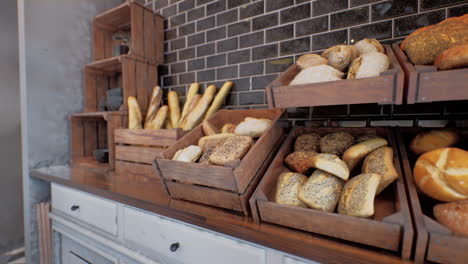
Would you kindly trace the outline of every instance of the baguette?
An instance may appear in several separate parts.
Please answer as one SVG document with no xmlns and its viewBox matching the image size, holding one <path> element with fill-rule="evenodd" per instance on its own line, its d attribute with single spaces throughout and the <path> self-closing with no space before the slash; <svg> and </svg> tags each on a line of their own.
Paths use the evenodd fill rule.
<svg viewBox="0 0 468 264">
<path fill-rule="evenodd" d="M 322 153 L 320 154 L 313 152 L 298 151 L 290 154 L 285 158 L 285 163 L 293 170 L 299 173 L 303 173 L 312 168 L 317 168 L 336 176 L 346 181 L 349 177 L 350 172 L 345 162 L 340 160 L 338 156 L 331 154 L 326 154 Z"/>
<path fill-rule="evenodd" d="M 246 136 L 241 136 L 235 135 L 229 137 L 220 144 L 218 149 L 217 147 L 209 158 L 210 163 L 217 165 L 223 165 L 227 164 L 236 160 L 241 160 L 247 153 L 253 144 L 253 138 Z"/>
<path fill-rule="evenodd" d="M 206 120 L 205 119 L 202 123 L 202 128 L 206 136 L 210 136 L 214 135 L 219 134 L 219 132 L 216 127 L 215 127 L 210 123 Z"/>
<path fill-rule="evenodd" d="M 186 101 L 183 107 L 182 113 L 181 116 L 181 120 L 183 120 L 189 112 L 189 107 L 193 99 L 198 93 L 200 85 L 199 83 L 192 83 L 189 88 L 186 98 Z"/>
<path fill-rule="evenodd" d="M 351 216 L 362 217 L 371 217 L 374 213 L 374 203 L 376 191 L 379 185 L 381 179 L 380 175 L 372 173 L 366 174 L 361 174 L 353 178 L 346 183 L 343 188 L 340 199 L 338 207 L 338 213 Z"/>
<path fill-rule="evenodd" d="M 347 149 L 343 155 L 343 160 L 348 166 L 350 171 L 352 171 L 369 153 L 376 149 L 387 145 L 389 143 L 383 138 L 374 138 L 357 144 Z"/>
<path fill-rule="evenodd" d="M 165 129 L 169 129 L 168 130 L 173 128 L 172 125 L 171 120 L 168 118 L 167 117 L 165 124 Z"/>
<path fill-rule="evenodd" d="M 234 133 L 236 126 L 236 125 L 229 123 L 225 124 L 222 128 L 221 133 Z"/>
<path fill-rule="evenodd" d="M 208 108 L 214 97 L 214 95 L 216 91 L 216 86 L 214 85 L 210 85 L 206 90 L 203 96 L 192 111 L 190 112 L 189 113 L 182 127 L 183 130 L 190 130 L 200 123 L 204 116 Z"/>
<path fill-rule="evenodd" d="M 168 104 L 170 112 L 170 119 L 171 125 L 173 128 L 177 128 L 179 125 L 180 117 L 179 98 L 176 92 L 174 91 L 170 91 L 168 94 Z"/>
<path fill-rule="evenodd" d="M 191 113 L 198 103 L 202 97 L 202 95 L 201 94 L 197 94 L 195 95 L 194 95 L 188 107 L 188 109 L 186 114 L 183 118 L 182 116 L 181 119 L 179 123 L 179 128 L 182 128 L 184 123 L 186 122 L 186 119 L 188 115 L 188 113 Z"/>
<path fill-rule="evenodd" d="M 204 152 L 208 150 L 210 148 L 216 147 L 218 145 L 223 141 L 228 138 L 232 136 L 234 136 L 234 134 L 218 134 L 214 135 L 206 136 L 200 138 L 198 142 L 198 146 L 201 147 Z"/>
<path fill-rule="evenodd" d="M 167 105 L 162 105 L 164 106 L 160 107 L 156 114 L 154 118 L 150 120 L 146 127 L 148 129 L 152 129 L 156 130 L 158 129 L 162 129 L 166 122 L 169 110 Z"/>
<path fill-rule="evenodd" d="M 340 196 L 344 183 L 341 179 L 323 171 L 317 169 L 314 172 L 304 184 L 299 191 L 298 198 L 307 205 L 307 206 L 311 208 L 329 212 L 333 212 L 334 211 L 339 200 Z"/>
<path fill-rule="evenodd" d="M 278 178 L 276 189 L 275 198 L 275 202 L 280 204 L 284 204 L 293 206 L 304 207 L 308 207 L 302 201 L 298 199 L 298 193 L 304 183 L 306 182 L 307 178 L 306 176 L 298 173 L 282 173 Z"/>
<path fill-rule="evenodd" d="M 210 107 L 207 111 L 204 119 L 206 120 L 207 119 L 217 112 L 221 107 L 225 99 L 229 93 L 233 85 L 233 82 L 229 81 L 225 82 L 217 94 L 212 103 Z"/>
<path fill-rule="evenodd" d="M 145 129 L 147 129 L 149 124 L 151 120 L 155 118 L 161 104 L 162 98 L 162 90 L 159 86 L 155 86 L 153 89 L 151 97 L 146 115 L 144 126 Z"/>
<path fill-rule="evenodd" d="M 142 114 L 136 98 L 132 96 L 131 96 L 129 97 L 128 98 L 129 118 L 129 129 L 141 129 L 142 127 Z"/>
</svg>

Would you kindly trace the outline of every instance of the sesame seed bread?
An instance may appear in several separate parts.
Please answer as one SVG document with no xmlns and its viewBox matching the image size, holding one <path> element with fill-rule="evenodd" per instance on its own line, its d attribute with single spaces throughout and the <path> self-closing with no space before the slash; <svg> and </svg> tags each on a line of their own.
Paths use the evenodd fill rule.
<svg viewBox="0 0 468 264">
<path fill-rule="evenodd" d="M 207 149 L 202 155 L 199 160 L 199 163 L 202 164 L 210 164 L 209 159 L 209 158 L 214 151 L 218 146 L 216 147 L 212 147 Z"/>
<path fill-rule="evenodd" d="M 298 173 L 282 173 L 278 178 L 275 196 L 275 202 L 288 205 L 303 207 L 308 207 L 302 201 L 298 199 L 298 193 L 303 184 L 306 182 L 307 178 L 306 176 Z"/>
<path fill-rule="evenodd" d="M 301 135 L 296 138 L 294 146 L 294 151 L 307 151 L 318 152 L 319 150 L 319 144 L 321 136 L 319 134 L 313 133 L 307 133 Z"/>
<path fill-rule="evenodd" d="M 198 146 L 201 147 L 203 152 L 205 152 L 210 148 L 216 147 L 218 145 L 226 139 L 230 137 L 234 136 L 234 134 L 230 134 L 226 133 L 224 134 L 218 134 L 207 136 L 201 137 L 198 142 Z"/>
<path fill-rule="evenodd" d="M 381 193 L 385 188 L 398 178 L 398 174 L 394 166 L 393 159 L 393 149 L 389 147 L 381 147 L 371 152 L 364 160 L 362 169 L 362 173 L 375 173 L 381 175 L 382 179 L 377 190 L 377 195 Z"/>
<path fill-rule="evenodd" d="M 235 135 L 230 137 L 229 137 L 220 144 L 219 147 L 215 149 L 209 158 L 209 162 L 216 165 L 224 165 L 230 162 L 237 160 L 241 160 L 247 153 L 253 144 L 254 142 L 253 137 Z"/>
<path fill-rule="evenodd" d="M 303 202 L 309 207 L 311 208 L 329 212 L 333 212 L 334 211 L 339 200 L 340 195 L 344 184 L 344 181 L 339 178 L 321 170 L 317 169 L 314 172 L 304 184 L 299 191 L 298 198 Z"/>
<path fill-rule="evenodd" d="M 299 173 L 303 173 L 312 168 L 317 168 L 336 176 L 346 181 L 349 177 L 349 170 L 345 162 L 341 160 L 338 156 L 331 154 L 320 154 L 312 152 L 306 152 L 300 151 L 298 152 L 294 152 L 288 155 L 285 159 L 285 163 L 293 170 Z"/>
<path fill-rule="evenodd" d="M 377 174 L 371 173 L 365 173 L 354 177 L 345 184 L 342 191 L 339 202 L 338 207 L 338 213 L 351 216 L 362 217 L 371 217 L 374 213 L 374 200 L 376 192 L 381 180 L 381 176 Z"/>
<path fill-rule="evenodd" d="M 343 160 L 351 171 L 371 152 L 376 149 L 387 145 L 388 141 L 383 138 L 376 138 L 367 140 L 357 144 L 347 149 L 343 155 Z"/>
<path fill-rule="evenodd" d="M 325 153 L 332 154 L 340 156 L 344 153 L 344 151 L 353 145 L 355 141 L 354 137 L 350 134 L 345 132 L 338 132 L 334 133 L 331 133 L 326 135 L 320 139 L 320 151 L 321 153 Z"/>
</svg>

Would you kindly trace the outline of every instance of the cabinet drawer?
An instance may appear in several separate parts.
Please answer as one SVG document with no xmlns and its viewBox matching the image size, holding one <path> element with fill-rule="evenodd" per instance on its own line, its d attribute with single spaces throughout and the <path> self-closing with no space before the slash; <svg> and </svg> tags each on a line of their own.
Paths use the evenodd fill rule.
<svg viewBox="0 0 468 264">
<path fill-rule="evenodd" d="M 255 247 L 250 245 L 209 232 L 195 228 L 154 215 L 130 208 L 125 207 L 123 221 L 123 238 L 126 243 L 140 248 L 144 250 L 149 254 L 155 256 L 161 255 L 175 262 L 183 263 L 198 264 L 212 263 L 235 264 L 241 263 L 246 264 L 258 264 L 265 263 L 265 257 L 266 253 L 264 249 Z"/>
<path fill-rule="evenodd" d="M 51 193 L 52 209 L 60 212 L 73 218 L 95 227 L 115 236 L 117 235 L 117 204 L 91 195 L 58 185 L 52 183 Z"/>
</svg>

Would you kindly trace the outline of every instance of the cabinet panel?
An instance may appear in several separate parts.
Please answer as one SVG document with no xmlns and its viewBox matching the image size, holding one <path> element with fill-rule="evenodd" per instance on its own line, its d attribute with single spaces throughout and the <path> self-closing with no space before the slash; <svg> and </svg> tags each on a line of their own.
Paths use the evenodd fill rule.
<svg viewBox="0 0 468 264">
<path fill-rule="evenodd" d="M 62 235 L 61 244 L 61 263 L 64 264 L 118 264 L 114 262 L 85 247 L 74 241 Z"/>
</svg>

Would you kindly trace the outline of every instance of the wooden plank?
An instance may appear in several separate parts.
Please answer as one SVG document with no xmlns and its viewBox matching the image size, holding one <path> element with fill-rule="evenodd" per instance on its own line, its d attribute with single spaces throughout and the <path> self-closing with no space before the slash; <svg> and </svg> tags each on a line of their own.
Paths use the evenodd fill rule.
<svg viewBox="0 0 468 264">
<path fill-rule="evenodd" d="M 137 130 L 131 129 L 116 129 L 115 132 L 115 142 L 118 143 L 136 145 L 145 145 L 165 147 L 170 146 L 176 143 L 179 138 L 187 132 L 178 131 L 182 129 L 165 129 L 157 130 L 141 129 Z"/>
<path fill-rule="evenodd" d="M 149 83 L 148 80 L 148 69 L 147 64 L 141 62 L 135 61 L 136 67 L 136 74 L 135 83 L 137 96 L 137 100 L 143 115 L 144 117 L 146 114 L 146 110 L 148 106 L 148 102 L 150 95 L 147 88 Z"/>
<path fill-rule="evenodd" d="M 85 104 L 84 111 L 87 112 L 96 112 L 97 110 L 97 103 L 96 96 L 97 92 L 96 91 L 97 87 L 96 86 L 95 73 L 92 71 L 87 67 L 86 66 L 84 71 L 85 77 L 85 91 L 84 98 Z"/>
<path fill-rule="evenodd" d="M 79 157 L 83 157 L 85 155 L 84 148 L 84 125 L 82 119 L 73 117 L 70 117 L 70 124 L 71 136 L 70 134 L 71 140 L 71 144 L 70 148 L 71 152 L 71 158 L 72 162 L 75 158 Z"/>
<path fill-rule="evenodd" d="M 423 72 L 419 73 L 419 81 L 417 102 L 449 101 L 454 100 L 464 100 L 468 99 L 468 87 L 467 83 L 468 77 L 468 69 L 462 68 L 463 69 L 458 69 L 442 71 L 428 72 Z M 440 88 L 447 85 L 449 83 L 449 90 Z"/>
<path fill-rule="evenodd" d="M 468 252 L 467 254 L 468 244 L 468 239 L 462 237 L 458 237 L 451 235 L 447 235 L 435 233 L 431 232 L 429 241 L 428 245 L 427 256 L 427 260 L 437 263 L 458 264 L 463 264 L 467 262 Z"/>
<path fill-rule="evenodd" d="M 89 119 L 85 119 L 84 121 L 83 119 L 84 133 L 84 156 L 91 156 L 91 157 L 95 154 L 92 152 L 97 149 L 98 145 L 97 123 L 96 120 Z"/>
<path fill-rule="evenodd" d="M 143 38 L 144 30 L 143 25 L 144 27 L 143 20 L 143 8 L 137 5 L 131 5 L 131 43 L 132 47 L 131 51 L 133 55 L 141 56 L 144 57 L 144 47 Z"/>
<path fill-rule="evenodd" d="M 107 138 L 109 153 L 109 168 L 114 169 L 115 167 L 115 130 L 123 127 L 123 116 L 118 114 L 110 114 L 107 118 Z"/>
<path fill-rule="evenodd" d="M 155 53 L 156 59 L 156 64 L 164 64 L 164 18 L 160 16 L 156 15 L 154 16 L 155 20 L 155 45 L 156 55 Z"/>
<path fill-rule="evenodd" d="M 385 45 L 385 47 L 386 53 L 390 61 L 391 69 L 391 70 L 395 70 L 395 73 L 391 74 L 389 70 L 387 73 L 393 76 L 394 77 L 393 84 L 393 94 L 392 103 L 397 104 L 401 104 L 403 103 L 404 93 L 404 72 L 397 59 L 390 45 Z"/>
<path fill-rule="evenodd" d="M 155 27 L 155 21 L 154 14 L 153 12 L 148 10 L 144 10 L 144 33 L 142 36 L 144 39 L 144 57 L 155 59 L 156 52 L 155 45 L 156 32 Z"/>
<path fill-rule="evenodd" d="M 123 175 L 127 175 L 138 176 L 135 178 L 142 177 L 143 177 L 147 179 L 147 180 L 152 179 L 161 179 L 155 172 L 153 166 L 148 164 L 137 163 L 118 160 L 116 160 L 115 166 L 115 170 L 117 174 Z"/>
<path fill-rule="evenodd" d="M 112 37 L 113 36 L 113 32 L 109 31 L 105 30 L 107 31 L 102 31 L 104 41 L 103 44 L 104 54 L 104 58 L 109 58 L 114 56 L 113 51 L 113 47 L 115 42 L 117 42 L 118 41 L 114 41 Z"/>
<path fill-rule="evenodd" d="M 105 58 L 105 51 L 104 34 L 104 29 L 101 28 L 97 26 L 96 22 L 93 22 L 93 60 L 100 60 Z"/>
<path fill-rule="evenodd" d="M 116 159 L 119 160 L 135 162 L 141 163 L 152 164 L 153 160 L 160 156 L 163 150 L 164 149 L 150 147 L 130 146 L 126 146 L 116 145 L 115 148 Z"/>
<path fill-rule="evenodd" d="M 135 84 L 135 61 L 126 57 L 125 57 L 123 58 L 122 59 L 122 75 L 123 89 L 124 107 L 124 111 L 128 110 L 128 104 L 127 100 L 129 96 L 136 96 L 137 94 Z"/>
</svg>

